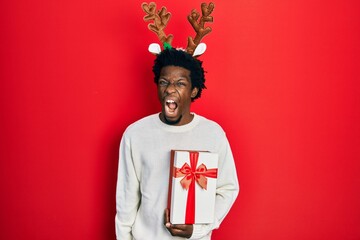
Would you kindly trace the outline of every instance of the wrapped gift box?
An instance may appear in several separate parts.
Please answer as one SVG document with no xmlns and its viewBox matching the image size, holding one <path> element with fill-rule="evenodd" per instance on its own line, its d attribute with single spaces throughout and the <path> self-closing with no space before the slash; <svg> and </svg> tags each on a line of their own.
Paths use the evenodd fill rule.
<svg viewBox="0 0 360 240">
<path fill-rule="evenodd" d="M 170 176 L 169 181 L 169 192 L 168 207 L 170 210 L 170 222 L 173 224 L 189 224 L 212 223 L 214 220 L 214 213 L 216 189 L 218 158 L 218 154 L 208 152 L 196 151 L 172 150 L 171 153 Z"/>
</svg>

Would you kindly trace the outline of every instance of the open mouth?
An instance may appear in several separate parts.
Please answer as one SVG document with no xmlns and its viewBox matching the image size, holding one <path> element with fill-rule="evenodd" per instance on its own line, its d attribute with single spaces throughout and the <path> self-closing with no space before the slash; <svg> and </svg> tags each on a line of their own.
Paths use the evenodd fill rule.
<svg viewBox="0 0 360 240">
<path fill-rule="evenodd" d="M 179 112 L 180 110 L 178 104 L 175 100 L 170 99 L 166 99 L 164 102 L 163 111 L 163 118 L 166 124 L 175 125 L 179 123 L 182 117 L 181 113 Z"/>
<path fill-rule="evenodd" d="M 167 107 L 171 112 L 175 111 L 177 107 L 177 103 L 173 100 L 166 100 L 166 102 L 165 102 Z"/>
</svg>

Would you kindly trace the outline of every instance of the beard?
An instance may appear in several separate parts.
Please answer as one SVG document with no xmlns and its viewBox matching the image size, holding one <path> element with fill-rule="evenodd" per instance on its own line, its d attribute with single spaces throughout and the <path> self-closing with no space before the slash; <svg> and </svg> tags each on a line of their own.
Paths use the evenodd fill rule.
<svg viewBox="0 0 360 240">
<path fill-rule="evenodd" d="M 164 113 L 164 120 L 166 124 L 171 125 L 175 125 L 179 123 L 181 121 L 182 115 L 180 115 L 180 117 L 176 120 L 172 121 L 167 119 Z"/>
</svg>

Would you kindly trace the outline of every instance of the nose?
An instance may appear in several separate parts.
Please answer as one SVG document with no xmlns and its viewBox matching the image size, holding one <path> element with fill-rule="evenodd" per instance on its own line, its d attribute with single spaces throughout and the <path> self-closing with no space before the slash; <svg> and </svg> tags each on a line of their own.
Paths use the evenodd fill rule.
<svg viewBox="0 0 360 240">
<path fill-rule="evenodd" d="M 165 90 L 166 92 L 166 93 L 170 94 L 176 92 L 176 88 L 175 84 L 177 83 L 169 83 Z"/>
</svg>

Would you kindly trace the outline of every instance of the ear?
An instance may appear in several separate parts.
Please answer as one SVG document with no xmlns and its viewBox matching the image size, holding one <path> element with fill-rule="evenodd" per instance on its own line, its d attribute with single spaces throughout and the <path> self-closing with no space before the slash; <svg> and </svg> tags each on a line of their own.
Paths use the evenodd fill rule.
<svg viewBox="0 0 360 240">
<path fill-rule="evenodd" d="M 150 44 L 148 48 L 149 52 L 154 54 L 156 55 L 160 54 L 161 50 L 160 45 L 156 43 L 151 43 L 153 44 Z"/>
<path fill-rule="evenodd" d="M 204 43 L 200 43 L 196 48 L 193 54 L 193 57 L 197 57 L 203 54 L 206 50 L 206 44 Z"/>
<path fill-rule="evenodd" d="M 198 88 L 196 86 L 194 89 L 193 87 L 191 94 L 191 98 L 195 98 L 198 92 Z"/>
</svg>

